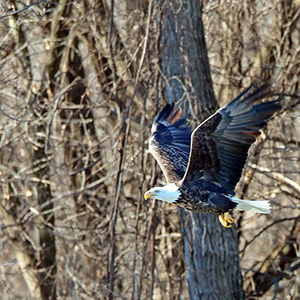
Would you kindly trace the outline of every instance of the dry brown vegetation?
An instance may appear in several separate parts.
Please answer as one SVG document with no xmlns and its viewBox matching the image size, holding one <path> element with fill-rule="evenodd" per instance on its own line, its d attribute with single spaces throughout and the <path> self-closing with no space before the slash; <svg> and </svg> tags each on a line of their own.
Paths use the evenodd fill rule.
<svg viewBox="0 0 300 300">
<path fill-rule="evenodd" d="M 1 215 L 0 294 L 2 299 L 48 299 L 55 296 L 60 299 L 188 299 L 189 295 L 180 229 L 176 207 L 155 202 L 151 203 L 143 201 L 143 193 L 150 187 L 163 184 L 164 180 L 160 170 L 147 150 L 147 141 L 154 116 L 164 104 L 162 97 L 165 76 L 160 68 L 159 53 L 160 25 L 157 21 L 167 5 L 164 1 L 83 0 L 29 1 L 22 0 L 0 2 L 0 145 Z M 236 191 L 238 196 L 247 199 L 271 199 L 273 210 L 269 216 L 246 213 L 235 213 L 245 291 L 249 299 L 300 299 L 300 232 L 299 217 L 300 183 L 299 164 L 300 118 L 299 107 L 291 107 L 291 98 L 285 97 L 286 110 L 271 121 L 267 129 L 251 150 L 251 155 Z M 206 1 L 203 5 L 203 19 L 215 93 L 220 105 L 226 103 L 252 82 L 270 81 L 276 84 L 278 90 L 293 94 L 299 94 L 300 56 L 300 0 L 255 1 L 244 0 L 240 1 Z M 186 88 L 186 98 L 193 97 L 192 88 Z"/>
</svg>

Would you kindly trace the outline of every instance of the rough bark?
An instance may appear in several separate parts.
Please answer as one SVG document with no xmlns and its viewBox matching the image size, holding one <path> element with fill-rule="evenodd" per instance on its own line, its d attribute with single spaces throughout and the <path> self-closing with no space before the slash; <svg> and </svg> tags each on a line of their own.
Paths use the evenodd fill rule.
<svg viewBox="0 0 300 300">
<path fill-rule="evenodd" d="M 200 122 L 216 109 L 217 103 L 213 92 L 202 21 L 202 13 L 199 1 L 192 0 L 178 2 L 174 1 L 165 4 L 161 18 L 161 64 L 166 83 L 164 96 L 167 101 L 183 101 L 184 112 L 190 121 Z M 179 209 L 181 230 L 184 247 L 187 277 L 191 299 L 244 299 L 244 292 L 242 286 L 242 279 L 239 261 L 238 242 L 236 230 L 234 226 L 230 229 L 224 228 L 220 225 L 216 215 L 192 213 Z"/>
<path fill-rule="evenodd" d="M 56 264 L 56 251 L 54 230 L 55 222 L 53 211 L 54 206 L 51 202 L 51 192 L 49 184 L 42 183 L 42 179 L 49 180 L 49 167 L 43 163 L 48 160 L 47 154 L 44 152 L 46 140 L 42 138 L 38 140 L 38 141 L 41 146 L 34 151 L 33 157 L 38 169 L 35 174 L 41 181 L 37 183 L 37 199 L 41 213 L 37 221 L 39 232 L 39 241 L 41 248 L 39 255 L 40 262 L 38 265 L 38 277 L 42 294 L 42 299 L 56 299 L 56 284 L 55 280 L 57 271 Z M 45 133 L 46 129 L 40 126 L 37 133 Z"/>
</svg>

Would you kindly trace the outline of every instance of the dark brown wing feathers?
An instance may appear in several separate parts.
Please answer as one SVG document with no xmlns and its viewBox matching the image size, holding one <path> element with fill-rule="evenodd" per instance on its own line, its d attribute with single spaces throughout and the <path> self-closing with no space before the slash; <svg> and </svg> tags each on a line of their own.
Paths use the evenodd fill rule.
<svg viewBox="0 0 300 300">
<path fill-rule="evenodd" d="M 191 138 L 192 142 L 191 147 L 194 150 L 190 152 L 189 164 L 189 168 L 191 172 L 196 170 L 195 174 L 190 173 L 191 177 L 195 175 L 199 177 L 199 170 L 208 170 L 212 173 L 216 173 L 220 171 L 220 158 L 218 154 L 216 141 L 212 134 L 216 129 L 223 117 L 219 114 L 217 114 L 212 117 L 208 119 L 194 130 Z"/>
<path fill-rule="evenodd" d="M 186 170 L 189 157 L 190 149 L 191 132 L 190 128 L 185 125 L 185 119 L 181 117 L 182 110 L 176 107 L 174 103 L 167 104 L 154 120 L 152 127 L 152 135 L 149 142 L 150 151 L 157 161 L 158 162 L 166 177 L 168 182 L 179 181 L 183 176 Z"/>
<path fill-rule="evenodd" d="M 223 186 L 226 192 L 233 193 L 234 188 L 239 180 L 247 158 L 249 148 L 259 134 L 261 129 L 265 126 L 268 119 L 277 111 L 281 108 L 279 101 L 257 102 L 263 98 L 272 95 L 272 93 L 269 85 L 264 85 L 258 88 L 252 87 L 249 88 L 226 106 L 218 111 L 213 115 L 197 127 L 192 134 L 191 151 L 187 170 L 183 180 L 193 180 L 199 178 L 211 180 L 212 177 Z"/>
</svg>

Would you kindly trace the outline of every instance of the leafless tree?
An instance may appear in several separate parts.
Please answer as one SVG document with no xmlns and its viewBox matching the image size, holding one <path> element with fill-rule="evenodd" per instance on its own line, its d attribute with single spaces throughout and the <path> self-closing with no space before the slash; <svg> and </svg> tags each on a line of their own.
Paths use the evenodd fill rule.
<svg viewBox="0 0 300 300">
<path fill-rule="evenodd" d="M 181 103 L 192 126 L 231 99 L 252 82 L 270 81 L 277 84 L 278 91 L 298 95 L 299 86 L 299 1 L 276 0 L 250 1 L 167 1 L 79 0 L 21 1 L 0 2 L 0 137 L 1 210 L 0 294 L 3 299 L 82 299 L 186 299 L 211 298 L 222 289 L 224 298 L 233 299 L 227 292 L 231 291 L 237 300 L 243 297 L 241 270 L 246 294 L 249 299 L 297 299 L 299 295 L 299 127 L 299 113 L 295 98 L 285 98 L 285 111 L 272 120 L 253 148 L 237 190 L 238 196 L 247 199 L 271 199 L 273 208 L 271 216 L 260 216 L 244 213 L 236 213 L 236 230 L 222 230 L 214 216 L 191 214 L 157 202 L 149 203 L 143 200 L 144 190 L 164 181 L 160 170 L 147 150 L 151 124 L 156 114 L 171 97 Z M 211 254 L 213 248 L 217 249 L 211 259 Z"/>
</svg>

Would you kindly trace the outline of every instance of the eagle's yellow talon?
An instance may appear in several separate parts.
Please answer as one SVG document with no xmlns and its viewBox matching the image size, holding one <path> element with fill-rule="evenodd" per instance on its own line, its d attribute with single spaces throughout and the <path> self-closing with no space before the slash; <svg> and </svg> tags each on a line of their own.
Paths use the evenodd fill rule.
<svg viewBox="0 0 300 300">
<path fill-rule="evenodd" d="M 219 220 L 221 224 L 225 227 L 230 228 L 232 223 L 234 222 L 234 219 L 229 212 L 227 212 L 223 214 L 219 214 Z"/>
</svg>

